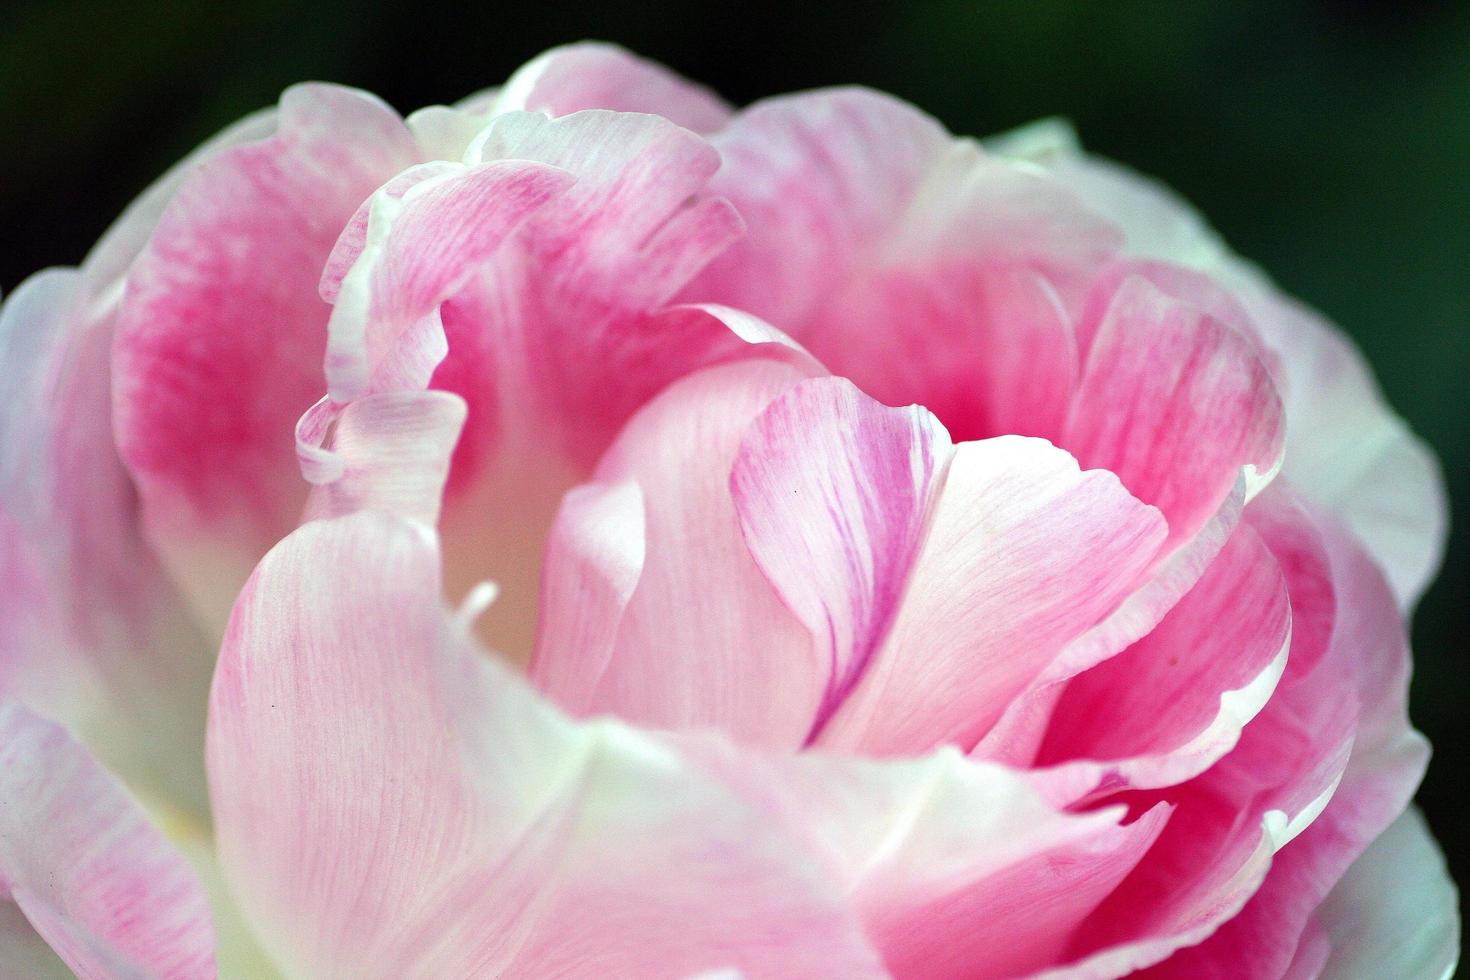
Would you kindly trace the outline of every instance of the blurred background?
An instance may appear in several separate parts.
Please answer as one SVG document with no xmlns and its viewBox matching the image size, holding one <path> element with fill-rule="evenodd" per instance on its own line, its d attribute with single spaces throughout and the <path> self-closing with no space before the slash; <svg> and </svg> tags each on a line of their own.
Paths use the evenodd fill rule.
<svg viewBox="0 0 1470 980">
<path fill-rule="evenodd" d="M 598 0 L 477 4 L 456 14 L 404 0 L 195 0 L 7 0 L 0 11 L 0 284 L 6 293 L 35 268 L 75 263 L 133 195 L 204 137 L 303 78 L 339 81 L 374 90 L 402 111 L 457 98 L 498 81 L 545 47 L 585 37 L 615 40 L 707 83 L 737 104 L 788 90 L 855 81 L 892 91 L 931 111 L 956 132 L 983 135 L 1050 114 L 1071 117 L 1089 147 L 1162 178 L 1198 205 L 1239 252 L 1263 265 L 1288 290 L 1328 313 L 1364 347 L 1392 402 L 1443 459 L 1458 519 L 1444 570 L 1415 618 L 1414 715 L 1435 744 L 1436 758 L 1419 798 L 1462 886 L 1470 886 L 1470 823 L 1459 816 L 1470 795 L 1461 775 L 1470 763 L 1470 686 L 1460 657 L 1470 626 L 1470 417 L 1466 409 L 1470 326 L 1470 3 L 1237 0 L 1228 3 L 921 0 L 760 5 L 706 0 L 608 3 Z"/>
</svg>

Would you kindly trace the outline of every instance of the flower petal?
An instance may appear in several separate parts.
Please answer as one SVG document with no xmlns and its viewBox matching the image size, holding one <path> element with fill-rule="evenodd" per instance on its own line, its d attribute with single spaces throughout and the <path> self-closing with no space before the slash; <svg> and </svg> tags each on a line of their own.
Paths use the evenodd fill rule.
<svg viewBox="0 0 1470 980">
<path fill-rule="evenodd" d="M 723 127 L 731 117 L 730 107 L 712 91 L 678 76 L 663 66 L 637 56 L 614 44 L 583 42 L 550 49 L 516 71 L 500 91 L 495 106 L 497 112 L 525 110 L 556 117 L 587 109 L 597 109 L 656 114 L 697 133 L 711 133 Z"/>
<path fill-rule="evenodd" d="M 1435 573 L 1442 557 L 1448 521 L 1444 484 L 1432 454 L 1387 405 L 1362 356 L 1342 334 L 1319 315 L 1282 296 L 1263 274 L 1234 256 L 1190 204 L 1158 182 L 1101 158 L 1085 155 L 1066 126 L 1050 121 L 1006 137 L 998 151 L 1045 165 L 1069 189 L 1124 230 L 1128 254 L 1179 263 L 1208 273 L 1239 298 L 1264 344 L 1276 355 L 1292 438 L 1283 470 L 1300 491 L 1346 520 L 1386 570 L 1403 609 L 1411 607 Z"/>
<path fill-rule="evenodd" d="M 1198 775 L 1236 745 L 1243 727 L 1267 704 L 1286 666 L 1291 618 L 1287 584 L 1274 557 L 1251 527 L 1239 528 L 1197 584 L 1148 635 L 1123 652 L 1068 682 L 1054 710 L 1035 764 L 1048 768 L 1042 776 L 1058 800 L 1079 802 L 1092 793 L 1167 786 Z"/>
<path fill-rule="evenodd" d="M 880 648 L 897 612 L 923 536 L 933 494 L 943 481 L 953 449 L 947 434 L 932 415 L 917 406 L 892 410 L 864 396 L 846 379 L 824 378 L 803 382 L 765 408 L 744 434 L 731 472 L 730 487 L 745 543 L 767 579 L 813 637 L 815 661 L 827 664 L 826 690 L 812 727 L 814 736 L 853 689 Z"/>
<path fill-rule="evenodd" d="M 1290 794 L 1276 794 L 1284 813 L 1273 819 L 1291 839 L 1282 843 L 1265 883 L 1243 910 L 1205 943 L 1176 955 L 1159 968 L 1172 976 L 1225 975 L 1239 964 L 1238 949 L 1249 949 L 1262 976 L 1283 972 L 1305 940 L 1315 910 L 1358 855 L 1405 809 L 1423 773 L 1428 751 L 1423 739 L 1409 728 L 1406 714 L 1408 653 L 1391 590 L 1369 558 L 1345 530 L 1323 523 L 1316 561 L 1329 563 L 1333 595 L 1328 598 L 1336 612 L 1326 648 L 1310 665 L 1294 665 L 1272 705 L 1243 740 L 1241 764 L 1261 773 L 1283 771 L 1281 759 L 1296 770 Z M 1253 506 L 1252 518 L 1283 553 L 1303 546 L 1288 522 L 1309 518 L 1274 491 Z M 1332 796 L 1319 811 L 1288 819 L 1289 813 L 1327 792 Z M 1309 555 L 1298 553 L 1295 579 L 1310 583 Z"/>
<path fill-rule="evenodd" d="M 574 594 L 548 593 L 532 676 L 560 705 L 578 715 L 609 713 L 638 724 L 658 728 L 715 728 L 751 744 L 802 745 L 827 687 L 831 668 L 827 652 L 814 650 L 810 636 L 772 590 L 745 543 L 730 488 L 730 473 L 752 421 L 780 394 L 804 379 L 800 370 L 778 360 L 757 359 L 710 368 L 674 384 L 632 419 L 597 469 L 598 486 L 608 488 L 631 482 L 640 489 L 646 538 L 641 573 L 626 606 L 608 610 L 599 632 L 616 640 L 612 646 L 550 647 L 556 621 L 583 615 Z M 548 576 L 579 552 L 593 559 L 596 541 L 577 534 L 565 511 L 548 548 Z"/>
<path fill-rule="evenodd" d="M 1088 349 L 1082 381 L 1060 443 L 1070 449 L 1084 465 L 1112 469 L 1136 496 L 1160 508 L 1169 521 L 1171 543 L 1177 544 L 1193 536 L 1219 510 L 1244 466 L 1249 480 L 1263 485 L 1280 466 L 1285 434 L 1281 403 L 1271 378 L 1246 338 L 1193 307 L 1177 302 L 1141 278 L 1129 278 L 1114 292 Z"/>
<path fill-rule="evenodd" d="M 136 495 L 112 444 L 108 362 L 115 300 L 92 297 L 84 273 L 52 269 L 29 278 L 0 307 L 0 536 L 0 578 L 7 596 L 0 617 L 0 693 L 68 724 L 107 764 L 134 785 L 165 796 L 189 809 L 203 809 L 202 759 L 203 707 L 212 656 L 208 645 L 182 614 L 180 599 L 139 532 Z"/>
<path fill-rule="evenodd" d="M 713 263 L 687 295 L 747 309 L 787 330 L 840 373 L 867 387 L 863 371 L 876 367 L 868 358 L 843 356 L 844 341 L 869 329 L 900 343 L 924 320 L 909 315 L 886 323 L 887 307 L 847 300 L 847 296 L 879 299 L 888 276 L 907 276 L 933 269 L 1027 266 L 1052 283 L 1067 303 L 1078 301 L 1092 270 L 1118 247 L 1116 231 L 1077 205 L 1069 192 L 1035 168 L 991 157 L 970 141 L 953 139 L 937 121 L 898 99 L 864 89 L 834 89 L 764 100 L 744 110 L 713 140 L 725 161 L 711 189 L 730 198 L 747 223 L 747 235 Z M 843 321 L 855 314 L 865 318 L 862 324 Z M 912 401 L 919 393 L 897 395 L 899 401 Z"/>
<path fill-rule="evenodd" d="M 614 723 L 574 724 L 534 697 L 521 681 L 475 649 L 460 626 L 441 613 L 438 551 L 428 530 L 384 515 L 363 514 L 305 526 L 268 555 L 242 595 L 225 643 L 211 705 L 210 767 L 221 857 L 234 890 L 267 950 L 291 970 L 315 976 L 554 974 L 684 974 L 731 966 L 756 975 L 799 974 L 878 975 L 877 962 L 848 913 L 808 857 L 721 784 L 698 776 L 668 746 Z"/>
<path fill-rule="evenodd" d="M 67 965 L 83 977 L 118 978 L 153 976 L 168 978 L 214 977 L 213 932 L 206 896 L 184 860 L 148 822 L 123 789 L 61 728 L 12 702 L 0 702 L 0 885 Z"/>
<path fill-rule="evenodd" d="M 183 181 L 131 271 L 119 315 L 114 357 L 116 428 L 120 451 L 139 488 L 148 533 L 181 588 L 210 623 L 222 623 L 230 601 L 259 554 L 298 520 L 305 497 L 291 445 L 291 424 L 321 393 L 320 371 L 328 308 L 317 296 L 317 279 L 339 231 L 365 197 L 416 158 L 411 136 L 391 109 L 366 94 L 323 84 L 292 87 L 282 96 L 276 133 L 261 142 L 230 147 L 207 159 Z"/>
<path fill-rule="evenodd" d="M 432 163 L 407 171 L 373 195 L 360 245 L 353 224 L 333 251 L 336 263 L 349 266 L 338 288 L 323 280 L 335 303 L 328 329 L 326 372 L 330 396 L 343 404 L 370 391 L 424 387 L 445 351 L 440 338 L 435 357 L 422 357 L 416 348 L 424 343 L 414 327 L 430 316 L 475 273 L 525 219 L 570 185 L 574 178 L 560 169 L 523 161 L 502 161 L 466 167 Z"/>
<path fill-rule="evenodd" d="M 1413 980 L 1449 980 L 1459 959 L 1459 934 L 1458 895 L 1446 869 L 1443 857 L 1417 810 L 1409 809 L 1383 832 L 1352 866 L 1317 912 L 1329 935 L 1331 953 L 1321 976 L 1328 978 L 1390 976 Z"/>
<path fill-rule="evenodd" d="M 969 760 L 949 746 L 918 759 L 873 760 L 821 753 L 769 755 L 717 745 L 684 743 L 685 750 L 746 797 L 760 800 L 772 825 L 784 828 L 827 858 L 828 873 L 852 902 L 893 975 L 902 977 L 1017 976 L 1055 960 L 1073 930 L 1152 845 L 1170 815 L 1166 805 L 1124 824 L 1120 807 L 1080 814 L 1065 813 L 1045 803 L 1021 774 L 1004 767 Z"/>
<path fill-rule="evenodd" d="M 410 279 L 379 279 L 351 311 L 344 290 L 334 317 L 334 390 L 339 400 L 362 394 L 375 371 L 387 372 L 373 386 L 419 389 L 427 385 L 462 397 L 469 411 L 449 471 L 443 511 L 452 592 L 462 594 L 487 577 L 501 584 L 503 599 L 487 624 L 494 646 L 523 661 L 531 652 L 542 545 L 562 493 L 586 476 L 628 417 L 658 391 L 728 346 L 730 331 L 708 312 L 665 313 L 667 301 L 739 232 L 739 221 L 728 205 L 702 191 L 720 161 L 714 150 L 695 134 L 657 116 L 594 110 L 552 119 L 539 113 L 509 112 L 494 117 L 464 154 L 471 172 L 568 173 L 576 183 L 528 216 L 502 245 L 458 253 L 449 277 L 442 262 L 431 263 L 442 287 L 410 294 Z M 374 208 L 375 233 L 391 244 L 400 235 L 394 226 L 410 214 L 405 204 L 441 175 L 407 188 L 386 186 Z M 444 214 L 417 222 L 422 255 L 438 256 L 445 224 L 484 236 L 485 222 L 463 220 L 463 208 L 446 208 Z M 305 437 L 325 436 L 329 411 L 302 422 Z M 344 282 L 372 263 L 369 251 L 359 256 Z M 379 325 L 372 309 L 400 312 Z M 367 225 L 349 231 L 366 242 Z M 350 258 L 357 248 L 349 242 L 340 258 Z"/>
<path fill-rule="evenodd" d="M 1266 708 L 1246 726 L 1237 747 L 1204 774 L 1174 790 L 1144 795 L 1136 806 L 1164 797 L 1178 806 L 1160 841 L 1073 940 L 1074 971 L 1138 969 L 1157 963 L 1158 975 L 1178 976 L 1240 975 L 1242 949 L 1250 949 L 1257 973 L 1277 976 L 1291 965 L 1315 907 L 1355 855 L 1404 808 L 1423 770 L 1426 748 L 1405 718 L 1408 655 L 1390 590 L 1369 559 L 1347 533 L 1301 509 L 1282 487 L 1273 487 L 1253 503 L 1247 516 L 1286 572 L 1296 626 L 1286 673 Z"/>
<path fill-rule="evenodd" d="M 929 519 L 926 539 L 910 575 L 905 596 L 883 648 L 820 735 L 819 744 L 872 753 L 906 753 L 953 741 L 968 750 L 998 719 L 1009 702 L 1052 664 L 1068 643 L 1103 619 L 1135 588 L 1153 561 L 1166 533 L 1158 512 L 1131 497 L 1110 472 L 1081 470 L 1072 457 L 1040 440 L 1011 436 L 959 445 Z"/>
<path fill-rule="evenodd" d="M 429 531 L 383 515 L 359 514 L 302 528 L 268 556 L 242 596 L 225 648 L 212 704 L 211 768 L 223 863 L 256 929 L 282 963 L 311 975 L 395 976 L 408 966 L 434 973 L 693 974 L 724 969 L 751 975 L 884 976 L 871 940 L 888 969 L 918 976 L 947 973 L 985 957 L 1001 974 L 1041 966 L 1157 837 L 1168 807 L 1123 825 L 1119 808 L 1076 816 L 1048 806 L 1017 773 L 943 750 L 924 759 L 887 762 L 751 749 L 708 734 L 647 735 L 612 721 L 574 723 L 537 699 L 517 677 L 479 653 L 438 605 L 437 553 Z M 988 909 L 956 943 L 947 925 Z"/>
</svg>

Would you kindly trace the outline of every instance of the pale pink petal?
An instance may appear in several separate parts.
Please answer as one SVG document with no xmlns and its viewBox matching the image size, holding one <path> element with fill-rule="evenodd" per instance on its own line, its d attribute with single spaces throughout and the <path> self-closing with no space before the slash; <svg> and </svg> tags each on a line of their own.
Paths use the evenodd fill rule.
<svg viewBox="0 0 1470 980">
<path fill-rule="evenodd" d="M 254 560 L 299 518 L 306 490 L 297 471 L 291 440 L 292 423 L 321 393 L 321 364 L 328 308 L 317 295 L 317 278 L 342 226 L 373 189 L 416 160 L 410 135 L 393 111 L 364 93 L 322 84 L 288 89 L 281 101 L 276 132 L 265 141 L 231 147 L 209 157 L 183 181 L 131 271 L 119 316 L 113 368 L 118 445 L 141 493 L 147 530 L 182 588 L 208 620 L 220 621 Z"/>
<path fill-rule="evenodd" d="M 184 860 L 147 821 L 123 789 L 60 727 L 11 702 L 0 702 L 0 886 L 69 967 L 84 978 L 205 978 L 214 976 L 213 929 L 205 894 Z"/>
<path fill-rule="evenodd" d="M 908 580 L 906 594 L 884 645 L 855 688 L 820 733 L 819 744 L 885 754 L 906 753 L 953 741 L 968 749 L 993 725 L 1013 698 L 1043 673 L 1068 643 L 1106 617 L 1140 583 L 1167 533 L 1158 512 L 1131 497 L 1110 472 L 1081 470 L 1074 458 L 1039 439 L 1003 437 L 959 445 L 929 521 L 926 539 Z"/>
<path fill-rule="evenodd" d="M 638 724 L 661 728 L 717 728 L 751 744 L 801 746 L 827 690 L 832 668 L 828 649 L 815 649 L 810 634 L 777 597 L 748 549 L 730 489 L 731 472 L 749 426 L 772 401 L 803 379 L 801 371 L 778 360 L 756 359 L 707 369 L 673 385 L 631 420 L 598 469 L 597 480 L 604 488 L 632 482 L 641 490 L 645 539 L 641 574 L 625 608 L 610 607 L 599 632 L 616 640 L 613 646 L 550 647 L 546 628 L 555 620 L 585 615 L 573 593 L 548 595 L 532 676 L 558 703 L 577 714 L 611 713 Z M 547 549 L 551 568 L 596 560 L 600 537 L 588 537 L 565 512 Z"/>
<path fill-rule="evenodd" d="M 697 133 L 711 133 L 723 127 L 731 117 L 730 107 L 712 91 L 682 78 L 661 65 L 639 57 L 613 44 L 585 42 L 551 49 L 520 68 L 499 91 L 495 106 L 498 112 L 525 110 L 559 116 L 590 108 L 656 114 Z"/>
<path fill-rule="evenodd" d="M 1450 980 L 1459 959 L 1459 922 L 1457 890 L 1445 867 L 1444 858 L 1417 810 L 1410 809 L 1381 834 L 1342 878 L 1317 913 L 1328 934 L 1331 952 L 1321 976 L 1335 980 L 1369 976 L 1390 976 L 1407 980 Z"/>
<path fill-rule="evenodd" d="M 1221 508 L 1243 467 L 1249 479 L 1263 483 L 1279 468 L 1285 435 L 1281 403 L 1270 376 L 1246 338 L 1192 306 L 1173 299 L 1139 277 L 1125 280 L 1112 297 L 1088 349 L 1082 381 L 1060 441 L 1086 466 L 1105 467 L 1115 472 L 1135 495 L 1161 509 L 1170 523 L 1170 542 L 1177 545 L 1196 534 Z"/>
<path fill-rule="evenodd" d="M 614 648 L 623 612 L 644 566 L 644 500 L 637 482 L 589 485 L 568 492 L 557 521 L 547 535 L 536 645 L 553 654 L 536 659 L 533 668 L 545 689 L 556 693 L 565 706 L 583 710 L 594 701 L 594 689 Z M 672 307 L 658 316 L 671 336 L 688 339 L 687 350 L 713 365 L 752 359 L 770 360 L 790 366 L 789 384 L 805 376 L 825 373 L 819 364 L 783 334 L 749 315 L 723 307 Z M 504 616 L 504 598 L 485 617 L 491 637 L 515 636 L 516 620 L 532 620 L 524 611 Z M 522 527 L 518 536 L 533 553 L 529 564 L 541 560 L 541 541 Z M 781 376 L 782 369 L 776 365 L 754 366 L 752 378 Z M 700 484 L 710 495 L 723 492 L 715 479 Z M 677 554 L 661 560 L 660 567 L 677 570 Z M 514 506 L 516 489 L 524 485 L 512 481 L 506 502 Z M 716 386 L 705 396 L 714 399 L 710 407 L 720 410 Z M 677 539 L 660 539 L 659 547 L 679 548 Z M 511 595 L 510 603 L 525 603 L 524 595 Z M 651 426 L 643 431 L 648 438 L 657 434 Z M 720 595 L 721 588 L 710 584 L 713 595 Z M 732 544 L 718 536 L 722 549 Z M 695 608 L 709 599 L 700 595 Z M 730 368 L 733 379 L 742 369 Z"/>
<path fill-rule="evenodd" d="M 778 831 L 763 810 L 686 763 L 670 747 L 616 723 L 574 724 L 534 697 L 522 681 L 478 651 L 440 607 L 439 557 L 431 531 L 387 516 L 366 513 L 306 526 L 269 554 L 244 591 L 228 631 L 211 703 L 210 771 L 220 854 L 234 891 L 267 950 L 288 970 L 312 976 L 682 974 L 732 967 L 756 975 L 879 976 L 877 960 L 813 856 Z"/>
<path fill-rule="evenodd" d="M 1199 774 L 1236 745 L 1243 727 L 1267 704 L 1286 666 L 1291 617 L 1286 581 L 1274 557 L 1251 527 L 1239 528 L 1197 584 L 1146 637 L 1116 656 L 1070 680 L 1057 703 L 1035 764 L 1048 769 L 1040 775 L 1057 798 L 1070 802 L 1127 788 L 1155 788 L 1178 783 Z"/>
<path fill-rule="evenodd" d="M 1026 689 L 1015 697 L 993 729 L 974 747 L 973 755 L 1018 766 L 1031 766 L 1049 725 L 1051 715 L 1068 679 L 1106 660 L 1149 634 L 1209 567 L 1239 523 L 1247 492 L 1243 476 L 1236 483 L 1219 509 L 1195 535 L 1160 559 L 1143 582 L 1107 617 L 1072 641 Z"/>
<path fill-rule="evenodd" d="M 541 613 L 537 636 L 538 655 L 532 660 L 531 675 L 538 688 L 556 697 L 563 707 L 583 710 L 615 650 L 620 623 L 641 577 L 646 557 L 645 505 L 641 487 L 632 481 L 612 485 L 586 484 L 567 492 L 549 537 L 541 591 Z"/>
<path fill-rule="evenodd" d="M 917 406 L 892 410 L 866 397 L 847 380 L 826 378 L 803 382 L 767 407 L 744 434 L 729 482 L 744 541 L 771 585 L 812 635 L 815 661 L 826 664 L 826 689 L 812 727 L 814 735 L 849 695 L 880 648 L 897 613 L 922 541 L 933 495 L 943 481 L 953 449 L 946 431 L 930 413 Z"/>
<path fill-rule="evenodd" d="M 1046 804 L 1019 772 L 970 760 L 948 746 L 921 759 L 876 761 L 819 753 L 772 757 L 710 744 L 686 743 L 686 749 L 747 797 L 762 800 L 773 825 L 783 827 L 826 857 L 828 872 L 854 905 L 893 975 L 905 977 L 1016 976 L 1055 960 L 1075 927 L 1132 868 L 1157 837 L 1170 812 L 1166 805 L 1124 824 L 1122 807 L 1071 815 Z"/>
<path fill-rule="evenodd" d="M 186 808 L 202 808 L 202 711 L 212 652 L 183 616 L 180 599 L 141 536 L 135 493 L 112 444 L 108 365 L 115 300 L 92 298 L 83 273 L 53 269 L 29 278 L 0 307 L 0 572 L 5 598 L 0 614 L 0 696 L 16 699 L 68 724 L 101 758 L 131 783 L 167 795 Z"/>
<path fill-rule="evenodd" d="M 1190 784 L 1190 792 L 1173 794 L 1175 808 L 1162 834 L 1129 875 L 1071 937 L 1070 948 L 1057 959 L 1065 964 L 1037 975 L 1052 980 L 1095 980 L 1124 976 L 1158 963 L 1179 949 L 1201 941 L 1240 910 L 1260 886 L 1271 864 L 1272 844 L 1259 822 L 1242 813 L 1244 787 L 1208 781 L 1208 774 Z"/>
<path fill-rule="evenodd" d="M 533 160 L 565 169 L 578 179 L 571 189 L 530 219 L 509 248 L 469 293 L 470 304 L 458 312 L 475 314 L 461 328 L 475 330 L 488 342 L 507 351 L 489 376 L 499 380 L 501 400 L 526 400 L 525 413 L 544 412 L 556 442 L 583 464 L 591 464 L 632 410 L 687 368 L 684 352 L 666 343 L 666 336 L 646 323 L 692 277 L 740 233 L 740 221 L 727 203 L 704 190 L 720 160 L 713 147 L 694 135 L 654 116 L 587 110 L 554 120 L 528 112 L 498 116 L 480 137 L 474 150 L 480 160 Z M 602 383 L 610 375 L 623 379 L 619 386 Z M 482 308 L 487 296 L 495 307 Z"/>
<path fill-rule="evenodd" d="M 1317 314 L 1274 294 L 1259 304 L 1255 317 L 1268 343 L 1279 351 L 1285 370 L 1286 406 L 1293 434 L 1283 473 L 1310 501 L 1333 511 L 1364 543 L 1385 572 L 1403 609 L 1410 609 L 1439 570 L 1448 531 L 1448 507 L 1442 474 L 1434 454 L 1387 405 L 1362 355 L 1349 340 Z"/>
</svg>

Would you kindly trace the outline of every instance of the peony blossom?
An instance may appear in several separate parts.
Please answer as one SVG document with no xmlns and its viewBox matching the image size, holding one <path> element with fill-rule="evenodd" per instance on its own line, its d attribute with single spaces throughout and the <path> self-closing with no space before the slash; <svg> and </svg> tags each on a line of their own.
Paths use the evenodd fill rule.
<svg viewBox="0 0 1470 980">
<path fill-rule="evenodd" d="M 0 332 L 0 975 L 109 977 L 1443 977 L 1458 957 L 1457 896 L 1412 799 L 1429 751 L 1407 720 L 1407 615 L 1439 563 L 1447 518 L 1435 459 L 1387 406 L 1351 343 L 1225 247 L 1189 207 L 1149 180 L 1082 152 L 1064 125 L 1045 122 L 983 144 L 958 137 L 901 100 L 855 87 L 776 97 L 740 110 L 662 68 L 605 45 L 576 45 L 539 56 L 499 88 L 402 118 L 372 95 L 310 83 L 218 136 L 143 193 L 78 268 L 37 273 L 5 300 Z"/>
</svg>

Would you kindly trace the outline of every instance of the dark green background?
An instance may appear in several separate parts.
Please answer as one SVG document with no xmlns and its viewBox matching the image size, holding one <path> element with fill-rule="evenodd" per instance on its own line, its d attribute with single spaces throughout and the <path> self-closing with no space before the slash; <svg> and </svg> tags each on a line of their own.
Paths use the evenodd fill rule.
<svg viewBox="0 0 1470 980">
<path fill-rule="evenodd" d="M 588 36 L 618 41 L 702 80 L 737 102 L 803 87 L 858 81 L 894 92 L 933 112 L 958 133 L 987 134 L 1043 115 L 1069 115 L 1090 147 L 1165 179 L 1201 207 L 1234 246 L 1344 326 L 1366 350 L 1393 402 L 1443 459 L 1459 521 L 1444 569 L 1416 617 L 1415 716 L 1438 752 L 1420 798 L 1461 882 L 1470 882 L 1470 825 L 1460 819 L 1470 742 L 1461 643 L 1470 630 L 1466 566 L 1470 556 L 1470 417 L 1465 410 L 1470 322 L 1470 4 L 1303 2 L 1028 2 L 985 4 L 940 0 L 771 7 L 718 3 L 481 2 L 453 15 L 429 3 L 362 2 L 51 0 L 8 5 L 0 14 L 0 283 L 7 290 L 36 267 L 75 262 L 130 197 L 204 136 L 249 110 L 272 102 L 285 84 L 312 77 L 374 89 L 404 112 L 493 84 L 545 47 Z"/>
</svg>

